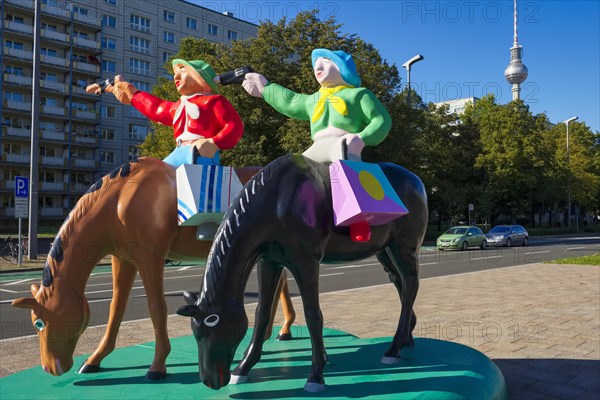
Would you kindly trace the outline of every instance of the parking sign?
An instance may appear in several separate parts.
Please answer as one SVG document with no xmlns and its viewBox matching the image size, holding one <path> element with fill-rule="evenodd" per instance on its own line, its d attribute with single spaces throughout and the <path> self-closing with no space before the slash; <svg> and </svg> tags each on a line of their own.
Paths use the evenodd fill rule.
<svg viewBox="0 0 600 400">
<path fill-rule="evenodd" d="M 29 187 L 29 180 L 27 177 L 23 177 L 17 176 L 15 179 L 15 218 L 27 218 L 28 216 Z"/>
</svg>

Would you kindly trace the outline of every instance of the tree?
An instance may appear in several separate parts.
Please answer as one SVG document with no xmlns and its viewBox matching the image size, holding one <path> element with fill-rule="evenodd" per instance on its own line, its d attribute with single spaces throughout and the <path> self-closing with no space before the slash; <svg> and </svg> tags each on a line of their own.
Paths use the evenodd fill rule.
<svg viewBox="0 0 600 400">
<path fill-rule="evenodd" d="M 276 23 L 264 22 L 259 26 L 257 38 L 234 42 L 230 47 L 191 37 L 181 39 L 179 52 L 173 58 L 202 59 L 210 63 L 217 73 L 228 71 L 248 64 L 268 79 L 301 93 L 314 93 L 320 88 L 313 74 L 310 56 L 313 48 L 326 48 L 343 50 L 353 55 L 364 86 L 373 91 L 388 108 L 393 104 L 400 82 L 397 68 L 387 63 L 372 45 L 355 36 L 340 33 L 340 26 L 333 17 L 321 22 L 317 17 L 317 11 L 299 13 L 292 21 L 285 18 Z M 239 144 L 232 149 L 222 153 L 222 164 L 233 166 L 264 165 L 287 152 L 301 152 L 311 145 L 309 122 L 292 120 L 276 111 L 262 100 L 249 96 L 239 84 L 220 88 L 221 92 L 233 105 L 241 116 L 245 126 L 245 133 Z M 169 128 L 152 125 L 152 132 L 142 146 L 142 154 L 147 155 L 162 156 L 164 150 L 170 145 L 166 138 Z M 167 79 L 160 78 L 152 93 L 175 102 L 178 97 L 174 84 Z"/>
</svg>

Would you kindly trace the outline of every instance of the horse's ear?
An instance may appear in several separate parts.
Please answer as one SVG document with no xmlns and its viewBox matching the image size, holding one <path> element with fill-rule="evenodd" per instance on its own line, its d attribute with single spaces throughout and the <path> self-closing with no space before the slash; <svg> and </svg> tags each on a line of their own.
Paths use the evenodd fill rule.
<svg viewBox="0 0 600 400">
<path fill-rule="evenodd" d="M 198 299 L 197 295 L 195 293 L 188 291 L 183 291 L 183 295 L 186 302 L 186 304 L 191 305 L 196 304 L 196 303 Z"/>
<path fill-rule="evenodd" d="M 33 310 L 39 307 L 39 303 L 34 298 L 30 297 L 26 298 L 21 298 L 13 300 L 12 305 L 13 306 L 19 308 L 28 308 Z"/>
<path fill-rule="evenodd" d="M 35 284 L 32 284 L 30 287 L 31 294 L 35 297 L 37 293 L 39 290 L 39 286 Z"/>
<path fill-rule="evenodd" d="M 193 304 L 192 305 L 188 304 L 178 308 L 176 312 L 177 314 L 182 316 L 193 317 L 197 315 L 200 311 L 199 307 L 197 305 Z"/>
</svg>

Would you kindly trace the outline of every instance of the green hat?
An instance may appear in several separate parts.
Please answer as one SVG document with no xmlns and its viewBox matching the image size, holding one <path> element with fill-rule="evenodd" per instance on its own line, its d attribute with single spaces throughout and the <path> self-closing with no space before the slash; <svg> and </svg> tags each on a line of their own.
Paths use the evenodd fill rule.
<svg viewBox="0 0 600 400">
<path fill-rule="evenodd" d="M 218 93 L 218 89 L 217 85 L 213 82 L 213 78 L 217 75 L 209 64 L 201 60 L 196 60 L 188 61 L 181 59 L 174 59 L 172 62 L 172 66 L 175 67 L 175 65 L 184 65 L 193 68 L 206 82 L 211 88 L 213 93 Z"/>
</svg>

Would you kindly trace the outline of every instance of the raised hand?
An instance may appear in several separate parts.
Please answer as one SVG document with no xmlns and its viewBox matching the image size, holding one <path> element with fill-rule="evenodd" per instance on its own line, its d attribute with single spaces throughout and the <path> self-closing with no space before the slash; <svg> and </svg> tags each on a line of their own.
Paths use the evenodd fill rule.
<svg viewBox="0 0 600 400">
<path fill-rule="evenodd" d="M 260 74 L 256 73 L 247 73 L 243 82 L 242 81 L 242 85 L 247 92 L 252 96 L 257 97 L 263 97 L 263 92 L 265 86 L 268 82 L 264 76 Z"/>
</svg>

